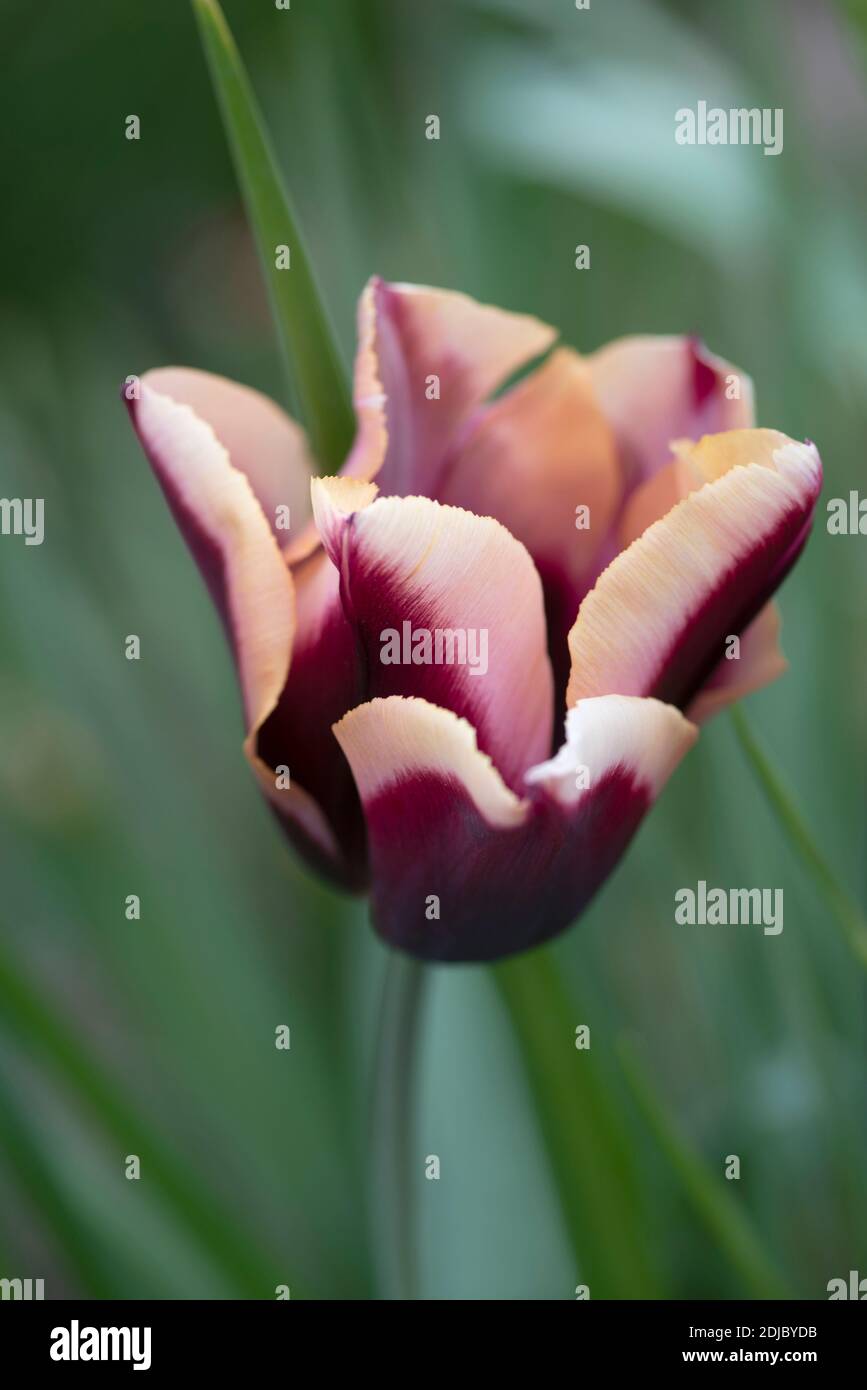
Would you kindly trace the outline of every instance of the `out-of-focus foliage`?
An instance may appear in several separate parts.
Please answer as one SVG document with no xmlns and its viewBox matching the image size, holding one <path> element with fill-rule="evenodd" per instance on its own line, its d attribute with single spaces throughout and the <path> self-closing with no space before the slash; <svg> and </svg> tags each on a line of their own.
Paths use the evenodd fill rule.
<svg viewBox="0 0 867 1390">
<path fill-rule="evenodd" d="M 209 602 L 129 430 L 117 393 L 125 374 L 172 361 L 213 369 L 282 396 L 281 365 L 191 12 L 176 0 L 49 7 L 9 0 L 3 6 L 0 412 L 0 495 L 45 497 L 46 544 L 0 541 L 0 1275 L 46 1277 L 48 1295 L 221 1297 L 288 1282 L 296 1295 L 366 1297 L 375 1291 L 366 1203 L 368 1076 L 383 957 L 357 905 L 345 906 L 298 870 L 244 768 L 235 677 Z M 346 352 L 352 353 L 354 303 L 367 274 L 447 285 L 557 323 L 565 341 L 586 350 L 622 333 L 694 331 L 754 375 L 761 421 L 821 445 L 830 497 L 862 486 L 867 370 L 864 173 L 867 114 L 864 7 L 807 0 L 595 1 L 582 13 L 565 0 L 295 0 L 290 11 L 226 0 L 225 10 L 258 92 Z M 663 1296 L 724 1297 L 751 1292 L 696 1216 L 676 1164 L 626 1083 L 617 1044 L 626 1036 L 667 1120 L 720 1178 L 728 1154 L 741 1156 L 741 1182 L 727 1184 L 795 1294 L 822 1298 L 828 1280 L 867 1262 L 864 982 L 761 801 L 724 718 L 707 728 L 616 876 L 556 952 L 641 1187 L 645 1243 Z M 426 1021 L 416 1140 L 424 1292 L 431 1297 L 568 1297 L 578 1281 L 509 1026 L 484 971 L 437 971 Z M 753 724 L 796 788 L 825 851 L 856 895 L 863 895 L 866 617 L 864 540 L 828 536 L 823 517 L 781 600 L 790 675 L 749 703 Z M 673 111 L 697 102 L 784 108 L 785 152 L 676 146 Z M 785 889 L 785 931 L 674 926 L 674 890 L 707 882 Z M 142 1180 L 124 1179 L 125 1156 L 142 1151 Z M 423 1157 L 440 1155 L 442 1180 L 424 1182 Z M 141 636 L 141 661 L 123 658 L 128 633 Z M 574 269 L 577 243 L 591 246 L 591 270 Z M 141 921 L 125 920 L 126 895 L 141 896 Z M 291 1026 L 291 1050 L 274 1049 L 275 1027 Z M 441 117 L 441 140 L 423 138 L 428 114 Z M 127 115 L 141 117 L 141 140 L 124 138 Z"/>
</svg>

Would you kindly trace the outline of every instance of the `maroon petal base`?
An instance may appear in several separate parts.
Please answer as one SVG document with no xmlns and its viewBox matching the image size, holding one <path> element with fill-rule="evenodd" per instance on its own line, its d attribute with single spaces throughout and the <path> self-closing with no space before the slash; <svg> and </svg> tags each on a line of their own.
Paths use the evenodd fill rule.
<svg viewBox="0 0 867 1390">
<path fill-rule="evenodd" d="M 529 773 L 529 797 L 520 800 L 508 789 L 489 760 L 477 749 L 473 729 L 465 722 L 423 700 L 394 698 L 375 700 L 346 716 L 335 730 L 355 773 L 367 817 L 373 881 L 373 921 L 380 935 L 392 945 L 428 961 L 490 961 L 539 944 L 569 926 L 615 866 L 665 779 L 695 738 L 696 730 L 677 711 L 656 701 L 618 698 L 589 700 L 570 713 L 566 743 L 554 759 Z"/>
</svg>

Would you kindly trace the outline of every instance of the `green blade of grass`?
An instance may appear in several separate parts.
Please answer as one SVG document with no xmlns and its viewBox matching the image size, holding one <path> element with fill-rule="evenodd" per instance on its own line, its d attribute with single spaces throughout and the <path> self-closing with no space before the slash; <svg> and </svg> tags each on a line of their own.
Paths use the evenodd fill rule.
<svg viewBox="0 0 867 1390">
<path fill-rule="evenodd" d="M 73 1030 L 65 1025 L 55 1005 L 47 1006 L 9 958 L 0 950 L 0 1006 L 3 1024 L 30 1055 L 41 1060 L 97 1118 L 106 1132 L 118 1143 L 120 1155 L 133 1152 L 141 1158 L 143 1168 L 182 1228 L 190 1233 L 241 1298 L 272 1298 L 277 1285 L 286 1281 L 275 1265 L 235 1223 L 204 1188 L 200 1179 L 187 1171 L 182 1161 L 149 1130 L 122 1096 L 118 1088 L 80 1044 Z"/>
<path fill-rule="evenodd" d="M 736 705 L 731 711 L 731 719 L 741 747 L 762 788 L 767 800 L 803 866 L 810 875 L 828 906 L 848 945 L 862 966 L 867 968 L 867 921 L 857 905 L 842 886 L 816 843 L 794 798 L 753 734 L 741 708 Z"/>
<path fill-rule="evenodd" d="M 0 1073 L 0 1153 L 4 1157 L 20 1191 L 25 1192 L 44 1219 L 45 1229 L 63 1252 L 88 1296 L 99 1299 L 116 1297 L 118 1252 L 101 1239 L 80 1217 L 57 1182 L 38 1142 L 31 1133 L 27 1118 Z"/>
<path fill-rule="evenodd" d="M 724 1254 L 743 1282 L 749 1297 L 761 1299 L 788 1299 L 792 1293 L 762 1246 L 761 1242 L 742 1207 L 722 1181 L 715 1177 L 698 1153 L 679 1131 L 656 1096 L 645 1070 L 625 1038 L 618 1045 L 618 1051 L 625 1076 L 639 1108 L 667 1158 L 697 1216 L 707 1230 L 717 1248 Z"/>
<path fill-rule="evenodd" d="M 537 950 L 494 966 L 492 971 L 516 1034 L 578 1268 L 593 1297 L 658 1298 L 661 1290 L 643 1241 L 642 1198 L 628 1140 L 593 1049 L 579 1050 L 575 1047 L 576 1006 L 564 990 L 554 960 L 546 950 Z"/>
<path fill-rule="evenodd" d="M 338 471 L 348 453 L 354 434 L 354 420 L 346 376 L 299 226 L 279 171 L 246 71 L 217 0 L 192 0 L 249 221 L 256 240 L 277 329 L 289 374 L 292 399 L 308 432 L 320 468 L 328 473 Z M 278 251 L 282 246 L 289 249 L 289 267 L 278 268 Z"/>
</svg>

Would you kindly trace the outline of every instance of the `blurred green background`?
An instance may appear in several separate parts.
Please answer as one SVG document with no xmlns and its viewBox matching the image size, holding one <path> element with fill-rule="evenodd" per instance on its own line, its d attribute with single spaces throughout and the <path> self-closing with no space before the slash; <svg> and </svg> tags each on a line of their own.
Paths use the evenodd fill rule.
<svg viewBox="0 0 867 1390">
<path fill-rule="evenodd" d="M 0 1276 L 45 1277 L 47 1297 L 272 1297 L 275 1284 L 327 1299 L 376 1296 L 377 1223 L 368 1210 L 370 1063 L 384 959 L 361 904 L 345 905 L 296 866 L 244 766 L 235 675 L 210 603 L 133 437 L 118 396 L 123 377 L 169 361 L 194 364 L 283 395 L 280 363 L 193 17 L 179 0 L 91 0 L 84 6 L 3 2 L 0 494 L 46 498 L 46 544 L 0 543 L 0 885 Z M 820 444 L 829 498 L 863 485 L 867 359 L 865 7 L 808 0 L 596 1 L 582 14 L 567 0 L 295 0 L 226 0 L 225 10 L 259 95 L 349 359 L 356 297 L 369 274 L 446 286 L 556 323 L 565 341 L 586 351 L 625 332 L 696 332 L 755 377 L 760 422 Z M 592 1058 L 639 1176 L 641 1238 L 665 1298 L 749 1295 L 629 1090 L 616 1047 L 625 1036 L 642 1061 L 658 1106 L 719 1180 L 728 1154 L 741 1156 L 741 1182 L 725 1184 L 796 1296 L 825 1298 L 828 1279 L 867 1269 L 867 1020 L 864 978 L 767 809 L 724 716 L 708 727 L 591 912 L 555 948 L 577 1023 L 591 1024 Z M 436 970 L 425 1016 L 414 1147 L 423 1295 L 434 1298 L 570 1298 L 582 1272 L 567 1240 L 514 1037 L 487 971 Z M 865 561 L 863 540 L 827 536 L 822 506 L 814 539 L 781 598 L 789 676 L 748 703 L 752 724 L 797 791 L 816 836 L 850 890 L 864 899 Z M 698 101 L 785 108 L 785 152 L 676 146 L 672 113 Z M 785 931 L 675 927 L 674 890 L 697 882 L 785 889 Z M 423 1157 L 440 1155 L 442 1180 L 424 1181 Z M 591 245 L 591 270 L 574 270 L 575 244 Z M 128 633 L 141 636 L 141 662 L 123 658 Z M 125 897 L 141 895 L 141 921 L 125 920 Z M 143 1157 L 141 1181 L 124 1178 L 129 1153 Z M 429 113 L 441 116 L 440 142 L 423 138 Z M 291 1050 L 275 1050 L 274 1028 L 291 1026 Z M 126 115 L 141 117 L 141 140 L 124 139 Z M 591 1294 L 623 1295 L 625 1278 Z"/>
</svg>

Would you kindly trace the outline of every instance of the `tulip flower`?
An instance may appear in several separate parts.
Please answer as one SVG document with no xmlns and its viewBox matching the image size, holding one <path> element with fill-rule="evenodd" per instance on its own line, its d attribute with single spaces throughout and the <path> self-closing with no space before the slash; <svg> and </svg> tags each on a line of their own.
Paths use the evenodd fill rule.
<svg viewBox="0 0 867 1390">
<path fill-rule="evenodd" d="M 815 447 L 753 425 L 751 382 L 691 338 L 630 337 L 587 356 L 553 345 L 554 331 L 533 318 L 477 304 L 461 294 L 372 280 L 361 297 L 354 381 L 356 437 L 339 477 L 317 477 L 304 432 L 273 403 L 246 387 L 188 368 L 147 372 L 128 404 L 140 440 L 225 623 L 238 668 L 246 720 L 245 751 L 268 801 L 307 860 L 347 889 L 371 888 L 374 923 L 385 940 L 422 959 L 491 960 L 538 944 L 572 923 L 615 866 L 649 808 L 710 714 L 782 673 L 777 614 L 769 601 L 805 545 L 822 480 Z M 503 392 L 502 385 L 539 357 L 544 359 Z"/>
</svg>

